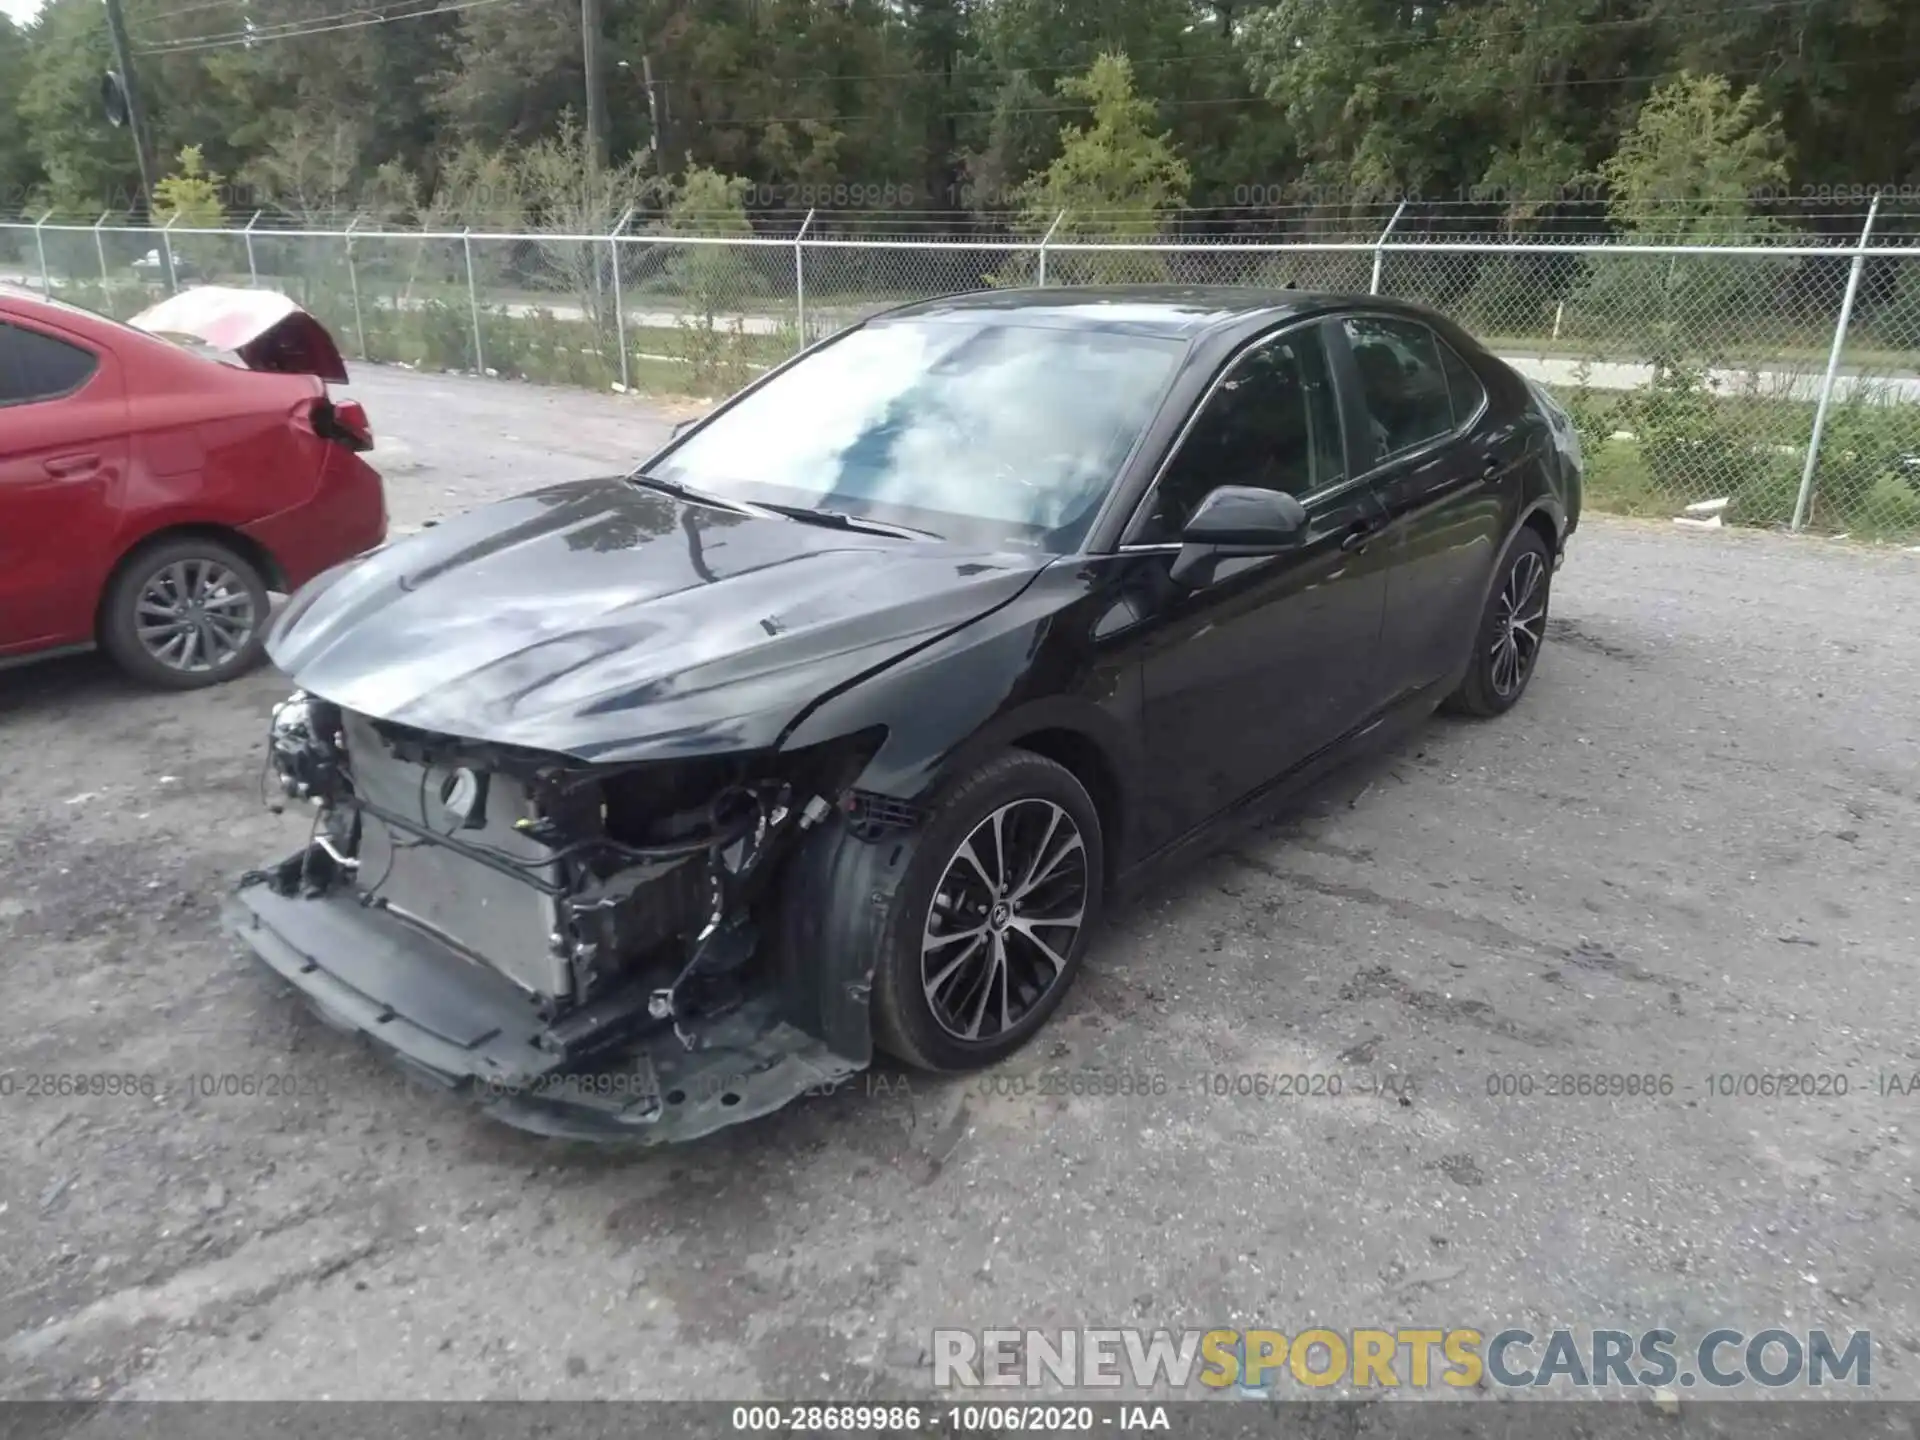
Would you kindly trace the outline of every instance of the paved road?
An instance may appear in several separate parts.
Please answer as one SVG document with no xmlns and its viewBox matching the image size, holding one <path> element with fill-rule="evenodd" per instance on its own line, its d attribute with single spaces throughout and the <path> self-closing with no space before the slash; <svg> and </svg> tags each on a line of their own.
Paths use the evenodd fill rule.
<svg viewBox="0 0 1920 1440">
<path fill-rule="evenodd" d="M 1879 1073 L 1920 1070 L 1912 1006 L 1920 925 L 1911 872 L 1920 841 L 1920 559 L 1899 553 L 1593 519 L 1557 583 L 1550 647 L 1524 706 L 1500 723 L 1437 722 L 1119 912 L 1047 1036 L 983 1084 L 889 1077 L 672 1153 L 586 1154 L 527 1140 L 409 1084 L 306 1016 L 214 928 L 215 895 L 240 869 L 299 840 L 299 817 L 266 814 L 257 791 L 273 676 L 186 698 L 134 693 L 91 659 L 0 673 L 0 952 L 7 966 L 0 1167 L 0 1396 L 895 1396 L 925 1387 L 930 1326 L 1471 1324 L 1872 1328 L 1876 1394 L 1920 1399 L 1920 1213 L 1913 1200 L 1920 1101 L 1876 1094 Z M 407 446 L 392 479 L 396 513 L 416 519 L 541 478 L 594 472 L 645 448 L 665 422 L 630 400 L 388 372 L 361 381 L 383 435 Z M 145 1100 L 29 1097 L 25 1075 L 220 1073 L 292 1076 L 293 1095 Z M 1847 1098 L 1763 1099 L 1709 1094 L 1707 1075 L 1845 1074 Z M 1632 1100 L 1546 1098 L 1548 1074 L 1669 1074 L 1674 1093 Z M 1213 1076 L 1342 1075 L 1342 1098 L 1217 1096 Z M 1074 1094 L 1120 1073 L 1148 1082 L 1131 1098 Z M 1384 1076 L 1414 1085 L 1411 1105 L 1359 1093 Z M 1533 1098 L 1490 1099 L 1489 1078 L 1532 1077 Z"/>
</svg>

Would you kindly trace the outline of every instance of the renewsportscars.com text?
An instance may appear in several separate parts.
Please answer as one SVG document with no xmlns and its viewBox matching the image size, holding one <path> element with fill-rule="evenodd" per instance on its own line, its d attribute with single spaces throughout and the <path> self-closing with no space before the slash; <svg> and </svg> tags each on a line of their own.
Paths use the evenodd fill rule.
<svg viewBox="0 0 1920 1440">
<path fill-rule="evenodd" d="M 1237 1388 L 1271 1395 L 1287 1387 L 1506 1389 L 1705 1388 L 1871 1387 L 1871 1332 L 1726 1327 L 1685 1340 L 1675 1330 L 1557 1329 L 1539 1334 L 1522 1328 L 1313 1328 L 1291 1333 L 1268 1329 L 1158 1330 L 934 1330 L 932 1351 L 935 1386 L 942 1389 L 1021 1388 L 1172 1390 Z"/>
</svg>

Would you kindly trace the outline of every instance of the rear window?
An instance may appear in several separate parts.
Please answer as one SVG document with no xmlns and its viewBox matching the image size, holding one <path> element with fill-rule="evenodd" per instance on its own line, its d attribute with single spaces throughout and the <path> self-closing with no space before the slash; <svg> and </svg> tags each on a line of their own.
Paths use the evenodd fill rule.
<svg viewBox="0 0 1920 1440">
<path fill-rule="evenodd" d="M 1456 426 L 1466 424 L 1477 412 L 1486 399 L 1486 391 L 1479 378 L 1463 358 L 1442 339 L 1439 345 L 1452 403 L 1453 417 Z"/>
<path fill-rule="evenodd" d="M 1453 402 L 1435 336 L 1423 325 L 1386 318 L 1352 317 L 1344 322 L 1370 423 L 1370 461 L 1379 462 L 1447 434 L 1455 425 Z"/>
<path fill-rule="evenodd" d="M 27 403 L 66 395 L 82 386 L 97 368 L 97 358 L 85 349 L 57 338 L 7 322 L 0 322 L 0 405 Z"/>
</svg>

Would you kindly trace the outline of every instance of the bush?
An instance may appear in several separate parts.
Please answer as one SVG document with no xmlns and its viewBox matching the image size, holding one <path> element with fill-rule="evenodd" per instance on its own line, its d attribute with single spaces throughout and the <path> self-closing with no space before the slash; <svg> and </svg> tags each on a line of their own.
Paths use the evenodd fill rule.
<svg viewBox="0 0 1920 1440">
<path fill-rule="evenodd" d="M 439 299 L 428 299 L 408 312 L 419 343 L 420 353 L 418 362 L 427 368 L 442 370 L 463 370 L 475 368 L 471 352 L 471 316 L 469 310 Z"/>
<path fill-rule="evenodd" d="M 677 328 L 672 353 L 685 363 L 690 393 L 704 395 L 728 395 L 750 381 L 756 373 L 749 358 L 754 351 L 751 340 L 738 319 L 723 323 L 711 315 L 683 316 Z"/>
<path fill-rule="evenodd" d="M 1920 527 L 1920 470 L 1912 461 L 1920 449 L 1920 408 L 1874 395 L 1863 387 L 1830 409 L 1823 434 L 1812 507 L 1824 524 L 1906 531 Z"/>
<path fill-rule="evenodd" d="M 1575 369 L 1575 386 L 1559 395 L 1573 423 L 1583 454 L 1590 457 L 1599 454 L 1621 426 L 1621 411 L 1626 402 L 1618 394 L 1594 391 L 1590 385 L 1591 364 L 1583 360 Z"/>
<path fill-rule="evenodd" d="M 1682 366 L 1665 366 L 1651 386 L 1636 394 L 1624 407 L 1653 491 L 1677 505 L 1723 496 L 1731 498 L 1733 515 L 1743 524 L 1777 524 L 1791 518 L 1793 481 L 1791 460 L 1754 441 L 1752 425 L 1742 423 L 1743 407 L 1716 398 L 1708 387 L 1704 369 Z"/>
</svg>

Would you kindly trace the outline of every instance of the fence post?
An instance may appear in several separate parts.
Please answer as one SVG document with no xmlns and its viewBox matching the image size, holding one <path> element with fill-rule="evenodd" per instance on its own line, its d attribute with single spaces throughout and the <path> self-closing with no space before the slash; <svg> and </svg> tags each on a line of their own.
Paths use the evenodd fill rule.
<svg viewBox="0 0 1920 1440">
<path fill-rule="evenodd" d="M 344 233 L 345 255 L 349 276 L 360 359 L 371 360 L 365 336 L 361 300 L 357 282 L 357 268 L 354 261 L 352 245 L 353 231 L 360 217 L 356 215 L 349 223 Z"/>
<path fill-rule="evenodd" d="M 253 230 L 261 212 L 256 209 L 245 228 L 244 239 L 248 262 L 251 288 L 258 288 L 258 279 L 253 240 Z"/>
<path fill-rule="evenodd" d="M 620 257 L 617 238 L 631 218 L 634 208 L 629 204 L 609 235 L 609 240 L 617 339 L 619 350 L 620 383 L 623 391 L 630 389 L 629 365 L 624 324 L 623 295 L 620 267 Z"/>
<path fill-rule="evenodd" d="M 1374 256 L 1369 293 L 1375 295 L 1380 293 L 1382 278 L 1384 254 L 1384 248 L 1403 213 L 1407 203 L 1404 197 L 1398 204 L 1392 216 L 1383 230 L 1374 247 Z"/>
<path fill-rule="evenodd" d="M 474 345 L 475 373 L 483 375 L 485 371 L 484 358 L 470 239 L 470 227 L 465 227 L 462 236 L 464 257 L 469 293 L 470 313 Z"/>
<path fill-rule="evenodd" d="M 796 308 L 797 352 L 806 349 L 805 291 L 804 280 L 804 240 L 815 214 L 814 209 L 810 208 L 796 237 L 795 248 Z"/>
<path fill-rule="evenodd" d="M 177 270 L 170 239 L 171 226 L 180 218 L 177 211 L 163 226 L 161 239 L 167 273 L 170 294 L 178 294 Z"/>
<path fill-rule="evenodd" d="M 41 228 L 54 212 L 50 209 L 36 223 L 34 227 L 38 260 L 44 297 L 51 298 L 50 279 L 44 246 L 44 242 Z"/>
<path fill-rule="evenodd" d="M 1042 287 L 1047 285 L 1048 259 L 1048 245 L 1053 235 L 1064 218 L 1067 211 L 1063 208 L 1057 215 L 1040 241 L 1038 254 L 1037 277 L 1037 284 Z"/>
<path fill-rule="evenodd" d="M 1811 504 L 1820 446 L 1853 309 L 1879 204 L 1877 192 L 1873 197 L 1852 261 L 1811 431 L 1806 459 L 1791 523 L 1792 533 L 1803 531 Z"/>
<path fill-rule="evenodd" d="M 102 309 L 111 310 L 111 283 L 105 253 L 101 228 L 112 212 L 103 212 L 93 228 L 97 257 L 100 269 L 103 290 L 102 297 Z"/>
</svg>

